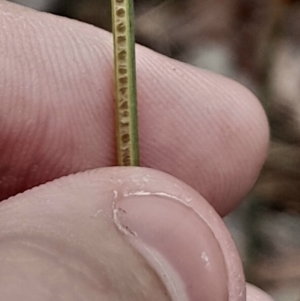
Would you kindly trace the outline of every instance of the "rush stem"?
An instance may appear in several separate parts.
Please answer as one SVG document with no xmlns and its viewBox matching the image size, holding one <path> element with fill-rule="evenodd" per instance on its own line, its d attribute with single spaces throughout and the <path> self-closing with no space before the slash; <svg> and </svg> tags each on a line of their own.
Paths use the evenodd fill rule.
<svg viewBox="0 0 300 301">
<path fill-rule="evenodd" d="M 114 59 L 115 81 L 116 118 L 117 153 L 119 166 L 139 166 L 139 161 L 138 129 L 137 106 L 136 79 L 135 52 L 134 23 L 134 17 L 133 0 L 111 0 L 112 6 L 112 19 L 114 42 Z"/>
</svg>

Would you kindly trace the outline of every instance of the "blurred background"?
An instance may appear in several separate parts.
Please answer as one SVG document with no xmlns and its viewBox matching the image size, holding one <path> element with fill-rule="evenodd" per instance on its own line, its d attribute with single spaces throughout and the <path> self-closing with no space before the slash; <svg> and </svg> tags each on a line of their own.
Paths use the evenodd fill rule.
<svg viewBox="0 0 300 301">
<path fill-rule="evenodd" d="M 136 36 L 137 42 L 175 59 L 231 77 L 248 87 L 261 101 L 268 115 L 272 133 L 270 153 L 257 184 L 240 207 L 229 216 L 225 220 L 236 242 L 243 261 L 248 281 L 267 291 L 278 301 L 300 301 L 300 0 L 135 0 L 136 22 Z M 40 10 L 80 20 L 111 31 L 110 0 L 19 0 L 12 1 Z"/>
</svg>

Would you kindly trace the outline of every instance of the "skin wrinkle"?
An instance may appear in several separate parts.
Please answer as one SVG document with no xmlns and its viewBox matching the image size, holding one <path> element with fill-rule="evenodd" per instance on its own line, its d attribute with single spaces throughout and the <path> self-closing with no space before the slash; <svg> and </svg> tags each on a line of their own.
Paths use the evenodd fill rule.
<svg viewBox="0 0 300 301">
<path fill-rule="evenodd" d="M 15 173 L 24 174 L 29 181 L 20 180 L 11 184 L 9 190 L 1 190 L 1 199 L 52 179 L 87 169 L 115 165 L 115 146 L 112 55 L 112 39 L 111 35 L 91 26 L 47 14 L 33 12 L 15 5 L 3 3 L 1 23 L 9 33 L 4 36 L 5 42 L 0 44 L 0 52 L 8 53 L 7 63 L 0 63 L 6 79 L 0 85 L 0 89 L 3 93 L 2 116 L 8 116 L 6 112 L 11 110 L 11 106 L 25 104 L 33 123 L 23 130 L 24 120 L 19 118 L 13 110 L 10 119 L 5 118 L 7 133 L 13 132 L 12 137 L 4 147 L 9 150 L 22 137 L 24 147 L 11 154 L 33 154 L 23 159 L 14 167 Z M 262 109 L 253 96 L 244 88 L 232 81 L 166 58 L 142 47 L 137 47 L 137 63 L 139 106 L 139 121 L 141 165 L 163 170 L 179 178 L 195 188 L 211 202 L 221 214 L 225 214 L 237 204 L 254 183 L 265 157 L 267 148 L 268 130 L 266 118 Z M 51 135 L 41 132 L 44 121 L 43 110 L 37 111 L 35 106 L 28 106 L 28 102 L 33 103 L 38 102 L 44 109 L 49 101 L 54 107 L 47 127 L 54 129 Z M 38 92 L 19 89 L 26 83 L 30 87 L 33 82 L 43 88 Z M 40 135 L 39 143 L 45 145 L 46 151 L 42 152 L 31 144 L 31 140 Z M 29 174 L 28 165 L 40 165 L 40 173 Z M 13 163 L 14 159 L 8 156 L 4 162 L 4 157 L 0 156 L 0 166 Z M 11 174 L 0 174 L 0 179 L 9 178 Z M 17 75 L 12 70 L 20 70 Z M 32 74 L 37 75 L 33 81 Z M 242 178 L 239 184 L 235 181 Z M 41 43 L 33 43 L 36 39 Z M 225 138 L 224 128 L 227 134 Z"/>
</svg>

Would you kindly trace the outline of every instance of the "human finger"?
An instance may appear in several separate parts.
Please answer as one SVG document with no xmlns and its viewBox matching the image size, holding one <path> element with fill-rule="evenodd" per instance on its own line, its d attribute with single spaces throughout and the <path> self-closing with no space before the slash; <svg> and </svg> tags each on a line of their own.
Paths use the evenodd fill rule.
<svg viewBox="0 0 300 301">
<path fill-rule="evenodd" d="M 209 301 L 245 301 L 245 284 L 241 263 L 233 242 L 222 220 L 212 207 L 196 191 L 180 181 L 162 172 L 144 168 L 124 168 L 114 167 L 91 171 L 68 176 L 40 186 L 0 203 L 0 293 L 2 301 L 15 300 L 65 300 L 120 300 L 195 301 L 201 299 Z"/>
<path fill-rule="evenodd" d="M 1 199 L 62 176 L 93 168 L 115 165 L 115 138 L 112 41 L 111 35 L 92 26 L 48 14 L 36 12 L 7 2 L 0 2 L 0 24 L 2 31 L 0 50 L 1 57 L 0 66 L 2 75 L 0 84 L 1 98 L 0 169 Z M 166 58 L 142 47 L 137 47 L 137 61 L 141 165 L 165 171 L 179 178 L 199 191 L 222 215 L 234 208 L 255 182 L 265 157 L 268 143 L 268 128 L 265 115 L 257 100 L 248 90 L 228 79 Z"/>
</svg>

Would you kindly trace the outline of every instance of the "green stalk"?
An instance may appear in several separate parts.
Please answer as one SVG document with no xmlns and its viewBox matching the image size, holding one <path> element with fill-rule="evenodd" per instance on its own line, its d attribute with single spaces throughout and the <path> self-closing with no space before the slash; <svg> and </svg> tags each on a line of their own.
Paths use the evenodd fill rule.
<svg viewBox="0 0 300 301">
<path fill-rule="evenodd" d="M 136 82 L 135 51 L 134 26 L 134 21 L 133 0 L 112 0 L 112 17 L 114 41 L 115 86 L 117 133 L 117 145 L 118 165 L 123 166 L 139 166 L 138 130 L 137 109 Z"/>
</svg>

